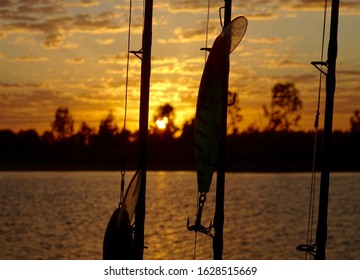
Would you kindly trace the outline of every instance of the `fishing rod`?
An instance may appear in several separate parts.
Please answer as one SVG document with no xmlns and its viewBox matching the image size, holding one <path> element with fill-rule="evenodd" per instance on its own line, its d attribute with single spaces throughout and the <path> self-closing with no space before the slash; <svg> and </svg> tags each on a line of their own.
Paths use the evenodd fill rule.
<svg viewBox="0 0 360 280">
<path fill-rule="evenodd" d="M 153 11 L 153 0 L 145 0 L 144 24 L 142 42 L 142 48 L 141 52 L 142 54 L 141 75 L 140 98 L 139 123 L 139 168 L 142 172 L 139 196 L 135 213 L 135 229 L 134 240 L 137 253 L 137 259 L 143 259 L 144 245 L 144 231 L 145 223 L 146 201 L 146 182 L 147 160 L 148 134 L 148 125 L 150 86 L 151 64 L 152 27 Z"/>
<path fill-rule="evenodd" d="M 121 185 L 121 196 L 119 206 L 113 213 L 109 221 L 105 232 L 103 246 L 103 259 L 143 259 L 144 247 L 145 214 L 146 210 L 146 182 L 147 160 L 148 128 L 149 101 L 150 89 L 151 61 L 152 28 L 153 0 L 145 0 L 144 25 L 142 41 L 142 48 L 138 51 L 129 51 L 129 43 L 128 46 L 128 52 L 132 53 L 141 60 L 141 75 L 139 121 L 139 155 L 138 168 L 129 185 L 123 197 L 124 182 L 122 178 Z M 130 2 L 129 31 L 128 35 L 130 39 L 131 14 L 131 0 Z M 135 215 L 135 225 L 131 224 L 132 220 Z"/>
<path fill-rule="evenodd" d="M 298 251 L 303 251 L 313 256 L 317 260 L 322 260 L 326 259 L 326 248 L 328 228 L 327 229 L 328 215 L 329 189 L 330 180 L 331 162 L 332 128 L 333 124 L 334 98 L 336 87 L 336 63 L 338 47 L 338 29 L 339 7 L 339 0 L 332 0 L 330 27 L 330 33 L 328 47 L 327 61 L 313 62 L 312 63 L 320 72 L 326 76 L 326 93 L 325 108 L 322 157 L 321 164 L 321 171 L 320 188 L 318 212 L 318 219 L 316 233 L 316 239 L 314 244 L 308 244 L 296 246 Z M 322 66 L 327 67 L 327 72 L 322 70 Z M 325 3 L 325 15 L 326 13 L 326 1 Z M 310 210 L 309 219 L 312 216 Z M 324 28 L 325 26 L 325 19 L 324 21 Z M 311 197 L 313 198 L 313 193 Z"/>
<path fill-rule="evenodd" d="M 213 253 L 214 259 L 222 260 L 223 250 L 223 238 L 224 216 L 224 209 L 225 187 L 225 180 L 226 152 L 226 146 L 227 124 L 228 94 L 229 74 L 230 68 L 229 55 L 227 55 L 226 58 L 225 68 L 223 70 L 223 82 L 221 92 L 222 90 L 221 111 L 221 130 L 219 140 L 219 159 L 217 167 L 216 196 L 214 219 L 214 224 Z M 224 17 L 224 26 L 229 25 L 231 20 L 231 12 L 232 0 L 225 0 Z"/>
<path fill-rule="evenodd" d="M 329 39 L 328 52 L 326 82 L 326 97 L 325 106 L 324 127 L 323 146 L 322 165 L 321 169 L 320 190 L 319 205 L 318 220 L 316 236 L 316 248 L 315 259 L 326 259 L 327 224 L 328 210 L 329 184 L 330 179 L 331 159 L 332 128 L 333 122 L 334 97 L 336 86 L 336 62 L 338 46 L 337 40 L 338 36 L 339 0 L 332 0 L 331 18 L 330 27 L 330 35 Z"/>
</svg>

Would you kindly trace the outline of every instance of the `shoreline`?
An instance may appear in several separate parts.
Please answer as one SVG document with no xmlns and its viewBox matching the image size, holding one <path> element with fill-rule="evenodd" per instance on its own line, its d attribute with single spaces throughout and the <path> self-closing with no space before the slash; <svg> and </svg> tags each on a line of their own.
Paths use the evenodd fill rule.
<svg viewBox="0 0 360 280">
<path fill-rule="evenodd" d="M 24 163 L 17 164 L 14 163 L 10 164 L 0 164 L 0 172 L 5 171 L 70 171 L 121 171 L 121 165 L 119 164 L 64 164 L 53 163 L 43 164 L 22 164 Z M 312 172 L 311 168 L 301 163 L 296 164 L 283 162 L 275 162 L 267 164 L 266 163 L 254 164 L 256 163 L 249 164 L 243 163 L 229 166 L 226 168 L 226 172 L 243 172 L 280 173 L 303 172 Z M 194 164 L 148 164 L 147 171 L 196 171 Z M 339 166 L 332 168 L 331 172 L 360 172 L 360 169 L 356 168 L 341 168 Z M 137 164 L 126 165 L 126 170 L 137 170 Z M 319 168 L 315 172 L 320 173 Z"/>
</svg>

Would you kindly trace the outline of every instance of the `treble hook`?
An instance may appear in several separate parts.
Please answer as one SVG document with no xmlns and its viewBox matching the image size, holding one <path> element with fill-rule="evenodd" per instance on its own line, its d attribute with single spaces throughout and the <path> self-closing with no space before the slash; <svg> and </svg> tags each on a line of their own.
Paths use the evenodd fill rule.
<svg viewBox="0 0 360 280">
<path fill-rule="evenodd" d="M 233 106 L 235 104 L 236 100 L 236 93 L 234 93 L 232 102 L 231 102 L 226 105 L 230 106 Z"/>
<path fill-rule="evenodd" d="M 210 223 L 208 227 L 201 225 L 202 212 L 206 198 L 206 193 L 202 192 L 201 192 L 199 197 L 199 201 L 198 210 L 194 225 L 190 225 L 190 220 L 188 217 L 187 224 L 187 229 L 190 231 L 200 232 L 205 234 L 211 237 L 213 237 L 211 230 L 213 226 L 213 224 L 211 220 Z"/>
<path fill-rule="evenodd" d="M 194 225 L 190 225 L 190 220 L 188 217 L 187 224 L 187 229 L 190 231 L 200 232 L 209 236 L 213 238 L 213 234 L 211 232 L 212 227 L 213 229 L 213 224 L 211 220 L 210 223 L 208 227 L 206 227 L 197 222 L 196 218 L 195 220 L 195 224 Z"/>
</svg>

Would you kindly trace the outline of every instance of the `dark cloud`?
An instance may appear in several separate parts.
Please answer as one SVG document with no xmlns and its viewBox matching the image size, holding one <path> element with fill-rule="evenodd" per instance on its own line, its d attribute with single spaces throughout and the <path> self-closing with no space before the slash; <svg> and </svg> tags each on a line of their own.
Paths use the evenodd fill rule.
<svg viewBox="0 0 360 280">
<path fill-rule="evenodd" d="M 99 14 L 95 17 L 88 14 L 80 14 L 74 17 L 72 22 L 70 26 L 68 27 L 70 32 L 77 32 L 94 33 L 98 34 L 99 33 L 111 33 L 120 31 L 118 24 L 113 21 L 116 18 L 113 12 L 108 12 Z"/>
<path fill-rule="evenodd" d="M 33 14 L 37 15 L 42 14 L 55 14 L 60 13 L 64 11 L 64 5 L 60 3 L 62 2 L 46 1 L 27 1 L 21 0 L 23 1 L 19 1 L 19 3 L 17 7 L 17 12 L 21 14 Z"/>
<path fill-rule="evenodd" d="M 86 8 L 99 4 L 98 1 L 89 0 L 73 2 L 56 1 L 46 0 L 18 0 L 16 1 L 5 1 L 3 6 L 0 9 L 0 16 L 2 20 L 0 23 L 0 38 L 4 37 L 10 34 L 16 33 L 37 34 L 43 34 L 43 39 L 41 44 L 46 48 L 57 48 L 64 47 L 67 37 L 72 34 L 77 32 L 93 34 L 99 34 L 121 32 L 126 30 L 126 25 L 121 23 L 126 19 L 111 11 L 92 14 Z M 82 7 L 82 13 L 71 15 L 69 8 L 78 6 Z M 125 26 L 121 29 L 120 26 Z"/>
<path fill-rule="evenodd" d="M 47 34 L 45 37 L 45 39 L 42 44 L 46 48 L 58 48 L 62 45 L 64 41 L 64 37 L 62 34 L 58 33 L 56 34 Z"/>
<path fill-rule="evenodd" d="M 83 33 L 96 34 L 126 32 L 126 23 L 127 17 L 109 10 L 109 11 L 96 14 L 91 13 L 91 7 L 100 4 L 97 0 L 58 1 L 52 0 L 1 0 L 0 17 L 2 20 L 0 23 L 0 39 L 12 33 L 30 33 L 43 34 L 41 45 L 46 48 L 57 48 L 64 47 L 67 41 L 66 38 L 73 33 Z M 276 15 L 279 10 L 291 11 L 313 9 L 323 9 L 323 0 L 294 0 L 290 1 L 272 0 L 254 0 L 250 1 L 233 1 L 234 14 L 243 14 L 254 20 L 264 20 L 276 18 Z M 197 0 L 181 0 L 179 1 L 163 1 L 154 3 L 155 9 L 165 9 L 170 12 L 175 13 L 185 12 L 188 13 L 207 13 L 207 1 Z M 203 33 L 203 30 L 189 29 L 180 29 L 177 34 L 178 38 L 176 42 L 186 39 L 196 38 L 198 34 Z M 357 12 L 360 5 L 359 1 L 342 1 L 341 6 L 343 8 L 357 10 Z M 211 8 L 223 6 L 223 0 L 216 0 L 211 3 Z M 74 7 L 82 7 L 82 12 L 77 14 L 73 14 L 68 10 Z M 114 9 L 116 5 L 116 1 L 114 1 Z"/>
</svg>

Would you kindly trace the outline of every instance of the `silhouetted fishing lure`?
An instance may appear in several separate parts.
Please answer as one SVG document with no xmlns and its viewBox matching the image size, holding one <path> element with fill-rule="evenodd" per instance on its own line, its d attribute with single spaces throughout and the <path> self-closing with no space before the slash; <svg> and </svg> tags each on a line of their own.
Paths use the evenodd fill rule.
<svg viewBox="0 0 360 280">
<path fill-rule="evenodd" d="M 212 47 L 204 69 L 199 89 L 196 111 L 195 126 L 195 150 L 197 174 L 198 188 L 198 192 L 208 192 L 211 184 L 213 173 L 219 157 L 219 137 L 221 122 L 221 107 L 223 88 L 225 79 L 224 74 L 229 62 L 229 55 L 238 45 L 242 39 L 247 29 L 247 18 L 240 16 L 231 21 L 223 30 L 221 34 L 217 37 Z"/>
<path fill-rule="evenodd" d="M 120 217 L 121 208 L 117 208 L 113 213 L 110 219 L 105 233 L 103 247 L 103 259 L 110 260 L 118 260 L 135 259 L 135 253 L 134 244 L 132 229 L 128 213 L 124 212 Z"/>
<path fill-rule="evenodd" d="M 103 244 L 103 259 L 108 260 L 116 260 L 135 259 L 136 254 L 133 236 L 133 228 L 131 224 L 131 221 L 134 215 L 135 210 L 139 194 L 141 178 L 141 172 L 139 169 L 133 177 L 126 191 L 122 204 L 113 213 L 109 221 L 105 232 Z"/>
</svg>

